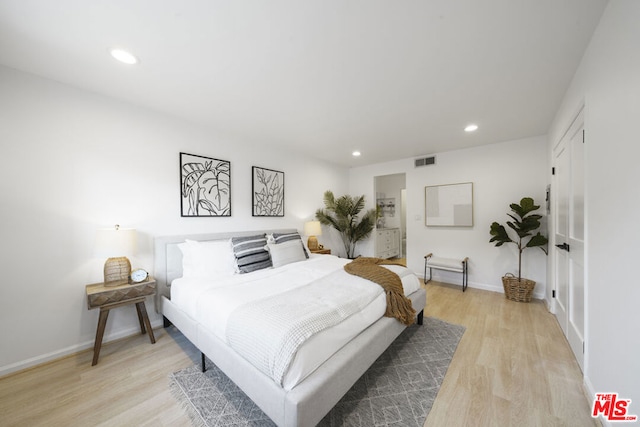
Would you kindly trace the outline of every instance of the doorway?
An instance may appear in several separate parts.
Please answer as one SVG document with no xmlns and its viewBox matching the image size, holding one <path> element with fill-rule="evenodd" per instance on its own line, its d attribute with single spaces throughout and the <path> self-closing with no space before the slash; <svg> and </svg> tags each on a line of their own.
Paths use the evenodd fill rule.
<svg viewBox="0 0 640 427">
<path fill-rule="evenodd" d="M 406 173 L 394 174 L 374 177 L 374 189 L 376 197 L 376 206 L 378 207 L 379 217 L 376 226 L 375 256 L 387 258 L 389 254 L 393 253 L 392 257 L 406 258 Z M 394 240 L 391 243 L 386 241 L 390 239 Z"/>
<path fill-rule="evenodd" d="M 553 213 L 555 228 L 554 240 L 555 246 L 551 248 L 554 264 L 554 288 L 555 296 L 554 309 L 555 315 L 567 339 L 580 367 L 584 372 L 584 351 L 586 292 L 584 257 L 585 240 L 584 159 L 584 116 L 581 110 L 555 148 L 553 154 L 553 182 L 556 194 Z"/>
</svg>

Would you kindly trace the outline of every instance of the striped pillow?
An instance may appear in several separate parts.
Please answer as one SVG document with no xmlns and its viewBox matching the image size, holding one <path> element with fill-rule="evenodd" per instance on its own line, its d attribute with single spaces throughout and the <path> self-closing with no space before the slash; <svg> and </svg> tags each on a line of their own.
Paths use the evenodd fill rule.
<svg viewBox="0 0 640 427">
<path fill-rule="evenodd" d="M 301 237 L 299 233 L 295 232 L 291 233 L 273 233 L 273 237 L 276 244 L 279 244 L 287 241 L 298 240 L 303 243 L 303 247 L 304 253 L 306 258 L 309 258 L 306 247 L 303 242 Z"/>
<path fill-rule="evenodd" d="M 269 253 L 265 248 L 267 242 L 265 234 L 243 237 L 235 237 L 231 239 L 231 242 L 239 273 L 247 273 L 258 270 L 272 267 L 272 264 Z"/>
</svg>

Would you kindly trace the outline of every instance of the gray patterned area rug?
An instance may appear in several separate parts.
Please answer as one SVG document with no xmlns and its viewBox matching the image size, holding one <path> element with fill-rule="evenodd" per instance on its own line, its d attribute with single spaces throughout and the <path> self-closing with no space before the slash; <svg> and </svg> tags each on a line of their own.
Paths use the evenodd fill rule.
<svg viewBox="0 0 640 427">
<path fill-rule="evenodd" d="M 336 426 L 422 426 L 431 408 L 465 328 L 436 319 L 425 317 L 423 326 L 414 325 L 407 328 L 354 385 L 318 425 L 323 427 Z M 170 385 L 173 393 L 186 409 L 195 425 L 208 427 L 221 426 L 274 426 L 273 422 L 229 379 L 213 364 L 207 360 L 207 371 L 203 374 L 196 365 L 171 374 Z"/>
</svg>

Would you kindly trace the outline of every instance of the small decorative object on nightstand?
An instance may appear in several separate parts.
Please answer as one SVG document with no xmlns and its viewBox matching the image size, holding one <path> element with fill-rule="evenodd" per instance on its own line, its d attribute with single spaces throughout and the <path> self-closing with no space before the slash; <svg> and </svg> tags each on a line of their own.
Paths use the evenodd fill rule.
<svg viewBox="0 0 640 427">
<path fill-rule="evenodd" d="M 142 335 L 147 333 L 152 344 L 155 344 L 155 339 L 148 316 L 144 302 L 146 297 L 156 293 L 156 281 L 152 278 L 147 276 L 140 283 L 126 284 L 115 286 L 108 286 L 104 283 L 98 283 L 86 285 L 86 293 L 88 300 L 88 309 L 100 308 L 99 319 L 96 334 L 92 366 L 97 364 L 107 320 L 110 309 L 135 303 Z M 143 275 L 139 274 L 138 279 Z"/>
<path fill-rule="evenodd" d="M 140 283 L 145 281 L 148 280 L 149 276 L 147 271 L 143 269 L 137 269 L 132 271 L 130 276 L 131 280 L 131 283 Z"/>
</svg>

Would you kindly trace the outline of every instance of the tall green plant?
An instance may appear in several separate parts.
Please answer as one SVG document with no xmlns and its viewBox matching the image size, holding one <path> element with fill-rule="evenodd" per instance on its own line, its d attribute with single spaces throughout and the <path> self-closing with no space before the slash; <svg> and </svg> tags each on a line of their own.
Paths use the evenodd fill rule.
<svg viewBox="0 0 640 427">
<path fill-rule="evenodd" d="M 355 255 L 355 248 L 357 242 L 368 237 L 371 233 L 374 227 L 376 219 L 376 210 L 372 209 L 365 211 L 359 218 L 358 216 L 364 208 L 365 204 L 365 200 L 364 195 L 357 197 L 353 197 L 348 195 L 344 195 L 336 199 L 331 191 L 324 192 L 324 200 L 325 208 L 317 210 L 315 215 L 317 220 L 322 224 L 330 226 L 337 230 L 340 233 L 346 252 L 348 258 L 353 259 Z"/>
<path fill-rule="evenodd" d="M 507 214 L 514 220 L 506 222 L 508 226 L 517 233 L 517 239 L 513 239 L 509 236 L 505 227 L 497 222 L 492 223 L 490 229 L 491 238 L 489 242 L 495 242 L 496 247 L 502 246 L 505 243 L 513 243 L 517 245 L 518 249 L 518 280 L 521 280 L 522 253 L 526 248 L 539 247 L 547 255 L 547 251 L 546 246 L 548 242 L 547 237 L 543 236 L 539 231 L 534 236 L 533 232 L 537 230 L 541 226 L 540 221 L 542 215 L 531 213 L 541 207 L 535 204 L 534 199 L 527 197 L 521 199 L 520 204 L 512 203 L 510 207 L 513 214 Z M 526 240 L 527 236 L 530 239 Z"/>
</svg>

